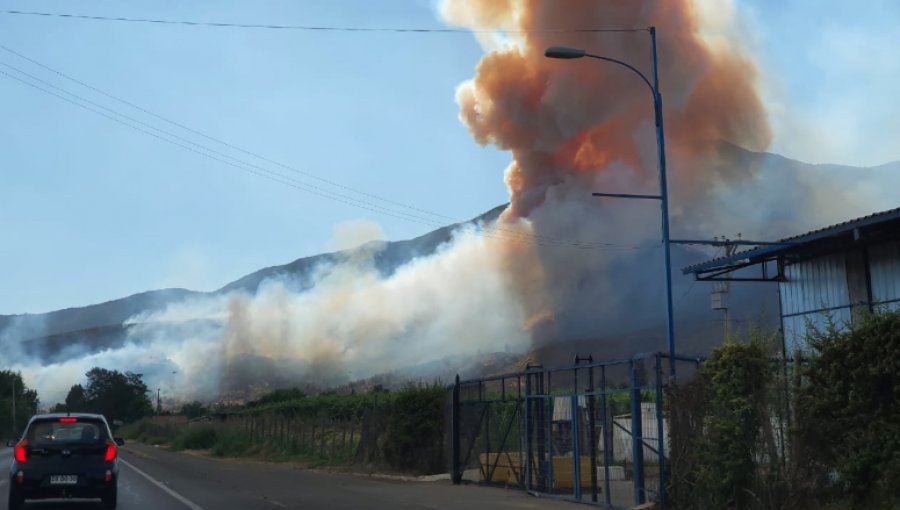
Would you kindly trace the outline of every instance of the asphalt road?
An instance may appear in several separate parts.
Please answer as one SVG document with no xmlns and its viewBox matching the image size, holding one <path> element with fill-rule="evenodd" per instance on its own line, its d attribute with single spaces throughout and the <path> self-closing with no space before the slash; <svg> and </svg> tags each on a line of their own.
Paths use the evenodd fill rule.
<svg viewBox="0 0 900 510">
<path fill-rule="evenodd" d="M 379 479 L 363 476 L 325 473 L 286 465 L 240 460 L 220 460 L 173 452 L 142 445 L 126 445 L 120 452 L 119 508 L 123 510 L 210 510 L 217 509 L 276 510 L 280 509 L 329 510 L 414 510 L 537 509 L 555 510 L 560 509 L 575 510 L 581 506 L 570 503 L 532 497 L 520 491 L 472 486 L 454 486 L 446 482 L 405 482 Z M 25 507 L 31 509 L 50 509 L 95 510 L 103 508 L 98 501 L 30 501 Z M 3 475 L 0 485 L 0 507 L 4 506 L 9 482 L 5 476 L 7 463 L 11 460 L 11 449 L 0 450 L 0 463 Z"/>
</svg>

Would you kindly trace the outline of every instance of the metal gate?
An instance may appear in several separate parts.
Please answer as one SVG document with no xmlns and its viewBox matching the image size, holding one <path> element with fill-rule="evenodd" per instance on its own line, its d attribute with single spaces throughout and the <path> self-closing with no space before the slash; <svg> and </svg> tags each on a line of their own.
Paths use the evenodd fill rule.
<svg viewBox="0 0 900 510">
<path fill-rule="evenodd" d="M 653 354 L 625 360 L 598 361 L 576 356 L 573 366 L 553 369 L 529 365 L 524 372 L 455 382 L 452 387 L 451 474 L 454 483 L 468 482 L 518 488 L 537 494 L 617 508 L 650 501 L 665 503 L 665 463 L 668 434 L 664 417 L 664 354 Z M 678 358 L 680 375 L 688 376 L 696 366 L 696 359 Z"/>
</svg>

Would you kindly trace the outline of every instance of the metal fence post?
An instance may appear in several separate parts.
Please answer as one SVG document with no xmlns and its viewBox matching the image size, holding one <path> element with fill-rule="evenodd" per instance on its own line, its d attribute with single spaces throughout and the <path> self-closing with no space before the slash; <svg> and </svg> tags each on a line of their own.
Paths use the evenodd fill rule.
<svg viewBox="0 0 900 510">
<path fill-rule="evenodd" d="M 597 460 L 596 414 L 596 399 L 594 393 L 594 368 L 590 367 L 588 374 L 589 395 L 588 402 L 588 410 L 589 414 L 588 419 L 591 469 L 590 475 L 591 483 L 591 500 L 596 503 L 598 500 Z M 592 356 L 589 356 L 589 363 L 592 363 Z"/>
<path fill-rule="evenodd" d="M 655 357 L 656 387 L 656 414 L 658 442 L 657 440 L 659 473 L 659 485 L 658 490 L 659 498 L 659 502 L 662 508 L 665 508 L 666 502 L 666 479 L 665 475 L 666 459 L 664 435 L 665 431 L 664 423 L 663 402 L 661 354 L 657 353 Z"/>
<path fill-rule="evenodd" d="M 606 366 L 601 366 L 601 406 L 603 410 L 603 426 L 602 431 L 603 435 L 604 461 L 604 499 L 607 506 L 611 505 L 610 476 L 610 448 L 612 443 L 611 437 L 613 422 L 613 418 L 610 414 L 607 392 Z"/>
<path fill-rule="evenodd" d="M 553 435 L 552 431 L 553 417 L 555 406 L 555 398 L 549 390 L 550 386 L 548 381 L 548 389 L 546 393 L 547 397 L 542 397 L 548 399 L 548 404 L 546 407 L 545 420 L 545 447 L 543 450 L 546 454 L 547 486 L 547 492 L 552 494 L 555 487 L 555 475 L 553 463 Z M 547 372 L 549 382 L 549 372 Z"/>
<path fill-rule="evenodd" d="M 581 361 L 588 362 L 587 395 L 588 431 L 587 439 L 589 448 L 590 464 L 591 496 L 591 501 L 596 503 L 598 499 L 597 460 L 597 452 L 596 423 L 595 419 L 596 411 L 596 402 L 594 394 L 594 377 L 593 356 L 590 354 L 586 357 L 575 356 L 575 363 L 576 367 Z M 576 371 L 575 384 L 575 390 L 578 394 L 577 379 L 577 373 Z"/>
<path fill-rule="evenodd" d="M 638 375 L 635 361 L 633 359 L 630 364 L 631 372 L 631 425 L 633 465 L 634 502 L 637 506 L 645 502 L 645 488 L 642 427 L 641 404 L 641 389 L 639 385 Z"/>
<path fill-rule="evenodd" d="M 579 410 L 577 393 L 572 395 L 571 400 L 571 430 L 573 454 L 573 486 L 574 498 L 580 501 L 582 497 L 581 478 L 580 452 L 579 443 L 580 425 L 578 409 Z"/>
<path fill-rule="evenodd" d="M 533 441 L 530 410 L 531 377 L 526 368 L 525 381 L 525 398 L 523 403 L 525 427 L 525 471 L 526 491 L 532 491 L 533 463 Z"/>
<path fill-rule="evenodd" d="M 452 396 L 451 426 L 452 440 L 452 483 L 458 485 L 461 483 L 462 475 L 460 464 L 460 380 L 458 373 L 455 378 L 455 383 L 453 387 Z"/>
</svg>

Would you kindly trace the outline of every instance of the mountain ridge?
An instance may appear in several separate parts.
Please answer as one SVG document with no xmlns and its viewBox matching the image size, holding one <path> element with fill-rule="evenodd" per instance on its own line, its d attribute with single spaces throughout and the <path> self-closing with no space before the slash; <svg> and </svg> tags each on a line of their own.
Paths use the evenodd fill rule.
<svg viewBox="0 0 900 510">
<path fill-rule="evenodd" d="M 263 281 L 278 278 L 288 280 L 293 291 L 301 291 L 312 287 L 312 269 L 338 260 L 346 251 L 310 255 L 282 264 L 265 267 L 240 277 L 215 290 L 206 292 L 180 288 L 156 289 L 100 303 L 35 314 L 0 315 L 0 340 L 25 342 L 28 350 L 38 356 L 42 351 L 50 354 L 44 358 L 59 359 L 54 352 L 71 344 L 83 344 L 93 350 L 118 343 L 128 328 L 126 322 L 134 317 L 161 311 L 171 304 L 194 298 L 222 295 L 237 291 L 255 293 Z M 773 153 L 749 151 L 733 144 L 722 143 L 719 148 L 724 163 L 733 172 L 758 173 L 765 176 L 777 175 L 781 172 L 805 173 L 825 169 L 832 171 L 831 177 L 837 182 L 844 182 L 860 172 L 871 172 L 874 176 L 900 167 L 900 162 L 893 162 L 873 167 L 854 167 L 826 164 L 812 165 Z M 454 231 L 462 225 L 472 225 L 496 219 L 508 205 L 504 203 L 468 221 L 445 226 L 411 239 L 385 242 L 383 248 L 374 252 L 373 261 L 375 267 L 384 277 L 413 259 L 433 254 L 443 244 L 451 240 Z M 660 282 L 653 274 L 659 261 L 651 254 L 637 254 L 610 271 L 608 278 L 617 278 L 626 283 L 620 292 L 628 302 L 643 300 L 642 309 L 655 314 L 655 301 L 645 291 Z M 698 332 L 708 329 L 710 323 L 717 320 L 719 314 L 710 310 L 707 296 L 699 292 L 689 280 L 677 274 L 673 291 L 676 298 L 676 321 L 680 334 L 689 337 L 694 329 Z M 746 317 L 733 316 L 737 320 L 750 320 L 749 315 L 763 308 L 778 310 L 774 292 L 751 286 L 733 286 L 733 304 L 744 307 Z M 614 323 L 609 327 L 604 323 L 605 334 L 610 337 L 629 335 L 647 327 L 638 312 L 631 312 L 635 317 L 613 317 Z M 708 257 L 708 252 L 675 245 L 672 252 L 674 266 L 687 265 Z M 565 335 L 565 341 L 575 341 L 579 338 L 594 338 L 595 334 L 572 331 Z M 703 343 L 691 342 L 699 352 L 704 349 Z M 544 347 L 538 342 L 536 348 Z"/>
</svg>

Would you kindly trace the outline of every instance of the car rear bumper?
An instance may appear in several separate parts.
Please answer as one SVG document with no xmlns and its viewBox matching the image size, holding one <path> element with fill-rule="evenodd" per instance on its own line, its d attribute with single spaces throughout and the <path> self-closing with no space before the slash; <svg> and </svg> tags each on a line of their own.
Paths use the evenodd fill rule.
<svg viewBox="0 0 900 510">
<path fill-rule="evenodd" d="M 103 477 L 96 478 L 92 477 L 79 476 L 79 483 L 71 485 L 51 485 L 47 479 L 39 480 L 31 480 L 27 478 L 22 482 L 18 482 L 14 479 L 10 480 L 11 486 L 15 488 L 22 497 L 26 499 L 73 498 L 100 498 L 116 488 L 118 482 L 114 476 L 109 482 Z"/>
<path fill-rule="evenodd" d="M 113 489 L 113 487 L 97 488 L 80 488 L 76 487 L 62 488 L 50 488 L 22 489 L 19 494 L 22 498 L 27 500 L 46 499 L 65 499 L 72 498 L 99 499 L 104 497 Z"/>
</svg>

